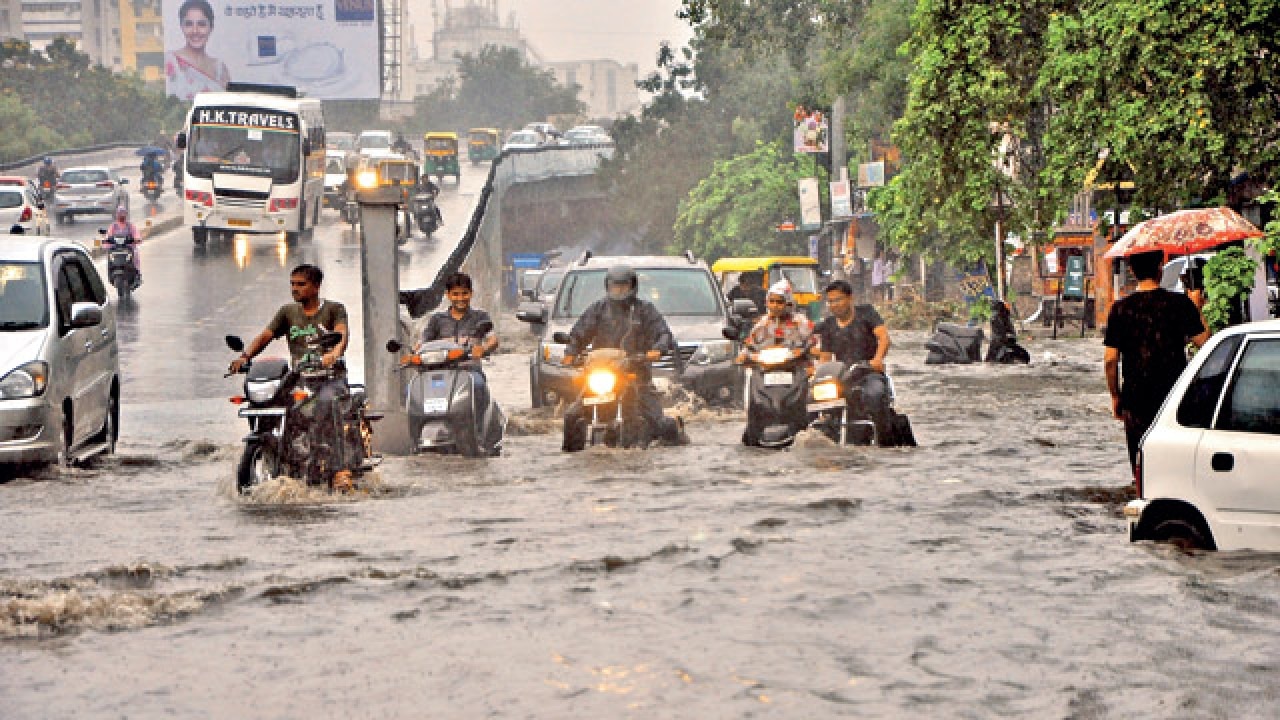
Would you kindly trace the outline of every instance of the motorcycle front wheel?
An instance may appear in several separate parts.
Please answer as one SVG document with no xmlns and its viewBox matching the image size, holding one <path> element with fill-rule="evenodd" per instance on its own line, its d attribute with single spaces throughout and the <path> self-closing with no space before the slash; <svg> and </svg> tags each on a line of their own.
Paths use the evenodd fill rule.
<svg viewBox="0 0 1280 720">
<path fill-rule="evenodd" d="M 247 442 L 238 465 L 236 475 L 237 489 L 240 494 L 246 494 L 255 486 L 272 479 L 277 473 L 279 463 L 275 453 L 259 442 Z"/>
<path fill-rule="evenodd" d="M 127 279 L 123 273 L 115 275 L 113 282 L 119 298 L 123 299 L 130 296 L 132 288 L 132 283 Z"/>
</svg>

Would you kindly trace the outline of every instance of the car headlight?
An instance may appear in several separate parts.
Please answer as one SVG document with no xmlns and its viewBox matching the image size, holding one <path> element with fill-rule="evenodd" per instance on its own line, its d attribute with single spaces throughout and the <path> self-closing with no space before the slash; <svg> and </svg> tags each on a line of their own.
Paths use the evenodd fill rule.
<svg viewBox="0 0 1280 720">
<path fill-rule="evenodd" d="M 691 364 L 704 365 L 725 362 L 731 359 L 734 353 L 733 343 L 728 340 L 712 340 L 703 343 L 699 346 L 690 359 Z"/>
<path fill-rule="evenodd" d="M 562 364 L 565 355 L 566 345 L 557 343 L 544 343 L 542 346 L 542 357 L 544 362 L 551 364 Z"/>
<path fill-rule="evenodd" d="M 250 402 L 257 404 L 263 404 L 271 401 L 277 394 L 281 384 L 281 380 L 269 380 L 271 381 L 251 382 L 246 382 L 246 391 Z"/>
<path fill-rule="evenodd" d="M 607 370 L 594 370 L 588 376 L 587 381 L 587 385 L 591 392 L 596 395 L 605 395 L 611 393 L 614 389 L 616 385 L 617 377 L 613 371 Z"/>
<path fill-rule="evenodd" d="M 0 399 L 15 399 L 36 397 L 42 394 L 47 387 L 48 379 L 48 364 L 42 361 L 33 361 L 20 366 L 12 370 L 0 380 Z"/>
<path fill-rule="evenodd" d="M 791 351 L 788 347 L 770 347 L 759 352 L 759 362 L 763 365 L 779 365 L 788 361 L 791 357 Z"/>
<path fill-rule="evenodd" d="M 840 385 L 835 381 L 828 381 L 815 384 L 812 389 L 812 396 L 815 401 L 821 402 L 839 399 L 840 395 Z"/>
</svg>

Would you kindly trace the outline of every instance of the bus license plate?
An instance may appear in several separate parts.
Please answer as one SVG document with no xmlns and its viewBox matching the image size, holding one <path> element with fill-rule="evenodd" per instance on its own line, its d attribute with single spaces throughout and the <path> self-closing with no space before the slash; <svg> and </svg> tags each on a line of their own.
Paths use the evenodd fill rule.
<svg viewBox="0 0 1280 720">
<path fill-rule="evenodd" d="M 764 374 L 764 384 L 766 387 L 787 386 L 792 385 L 793 375 L 789 372 L 769 372 Z"/>
<path fill-rule="evenodd" d="M 235 218 L 231 218 L 227 220 L 227 224 L 231 226 L 240 227 L 251 227 L 253 223 L 249 220 Z"/>
</svg>

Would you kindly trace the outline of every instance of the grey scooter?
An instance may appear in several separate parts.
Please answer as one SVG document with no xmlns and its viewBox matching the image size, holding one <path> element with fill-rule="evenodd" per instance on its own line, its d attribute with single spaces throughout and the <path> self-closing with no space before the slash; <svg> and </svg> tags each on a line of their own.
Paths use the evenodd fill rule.
<svg viewBox="0 0 1280 720">
<path fill-rule="evenodd" d="M 418 452 L 432 452 L 477 457 L 498 456 L 501 451 L 507 418 L 490 393 L 487 403 L 481 408 L 475 390 L 475 380 L 469 366 L 471 362 L 471 343 L 459 344 L 451 340 L 439 340 L 426 343 L 414 353 L 402 355 L 400 368 L 409 371 L 405 387 L 405 399 L 410 435 Z M 397 340 L 387 342 L 387 351 L 395 353 L 404 348 Z M 482 326 L 481 336 L 488 331 Z"/>
</svg>

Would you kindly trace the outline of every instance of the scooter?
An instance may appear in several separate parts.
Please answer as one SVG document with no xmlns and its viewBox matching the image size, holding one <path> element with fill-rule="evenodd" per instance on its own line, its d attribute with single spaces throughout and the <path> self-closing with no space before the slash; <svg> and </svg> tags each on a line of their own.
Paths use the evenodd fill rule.
<svg viewBox="0 0 1280 720">
<path fill-rule="evenodd" d="M 788 447 L 808 423 L 805 401 L 807 390 L 807 382 L 804 349 L 779 345 L 748 352 L 746 363 L 749 374 L 745 400 L 747 424 L 742 437 L 743 445 L 774 448 Z"/>
<path fill-rule="evenodd" d="M 324 486 L 333 491 L 333 477 L 337 468 L 353 468 L 353 475 L 360 476 L 377 466 L 382 458 L 372 451 L 372 423 L 382 418 L 382 414 L 369 411 L 363 385 L 353 385 L 335 404 L 334 426 L 339 428 L 340 442 L 336 448 L 317 441 L 309 431 L 316 426 L 314 395 L 318 388 L 336 377 L 341 370 L 337 364 L 326 369 L 320 361 L 323 352 L 336 346 L 342 339 L 341 333 L 326 333 L 312 342 L 298 367 L 291 369 L 287 360 L 279 358 L 264 358 L 245 365 L 241 370 L 246 376 L 242 395 L 232 397 L 230 401 L 240 407 L 237 415 L 249 421 L 250 434 L 244 438 L 245 447 L 235 473 L 238 492 L 247 493 L 255 486 L 281 475 L 287 475 L 304 481 L 311 486 Z M 228 335 L 225 339 L 227 346 L 235 352 L 243 352 L 245 346 L 240 337 Z"/>
<path fill-rule="evenodd" d="M 434 452 L 472 457 L 492 457 L 500 454 L 508 418 L 490 394 L 485 406 L 479 407 L 473 372 L 468 366 L 472 361 L 470 344 L 459 344 L 450 340 L 438 340 L 426 343 L 414 352 L 401 356 L 400 368 L 412 372 L 405 386 L 405 400 L 410 432 L 418 452 Z M 405 348 L 395 339 L 386 344 L 387 352 L 398 353 Z M 479 329 L 482 336 L 490 330 L 482 324 Z"/>
<path fill-rule="evenodd" d="M 818 364 L 809 385 L 807 411 L 819 416 L 812 426 L 840 445 L 878 445 L 884 447 L 913 447 L 917 444 L 908 418 L 894 410 L 896 395 L 892 378 L 886 375 L 888 394 L 887 416 L 883 428 L 879 428 L 862 405 L 862 381 L 872 371 L 868 363 L 858 363 L 847 366 L 837 360 Z"/>
<path fill-rule="evenodd" d="M 118 235 L 107 237 L 105 229 L 100 229 L 99 232 L 103 237 L 102 245 L 106 248 L 108 261 L 107 268 L 109 282 L 117 291 L 118 297 L 122 299 L 128 298 L 131 294 L 140 284 L 140 279 L 134 260 L 136 249 L 134 241 L 126 235 Z"/>
<path fill-rule="evenodd" d="M 419 191 L 412 196 L 412 213 L 416 219 L 419 230 L 425 235 L 429 237 L 440 227 L 440 216 L 438 207 L 435 201 L 435 197 L 432 193 L 425 191 Z"/>
</svg>

